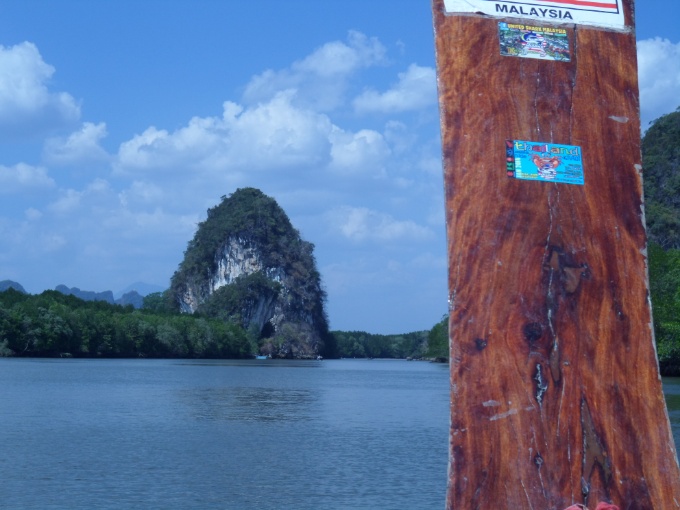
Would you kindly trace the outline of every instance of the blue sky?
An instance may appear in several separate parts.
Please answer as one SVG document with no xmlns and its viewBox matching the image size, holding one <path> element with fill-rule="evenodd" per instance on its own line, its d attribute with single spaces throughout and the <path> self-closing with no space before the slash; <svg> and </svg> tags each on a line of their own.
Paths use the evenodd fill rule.
<svg viewBox="0 0 680 510">
<path fill-rule="evenodd" d="M 446 254 L 440 146 L 431 12 L 429 0 L 332 0 L 126 1 L 4 1 L 0 5 L 0 279 L 18 280 L 31 294 L 63 284 L 89 290 L 120 290 L 139 280 L 165 288 L 206 209 L 239 187 L 255 186 L 277 200 L 306 240 L 315 243 L 317 261 L 328 295 L 328 311 L 332 329 L 396 333 L 430 328 L 447 311 Z M 680 3 L 666 0 L 637 1 L 642 126 L 680 106 Z"/>
</svg>

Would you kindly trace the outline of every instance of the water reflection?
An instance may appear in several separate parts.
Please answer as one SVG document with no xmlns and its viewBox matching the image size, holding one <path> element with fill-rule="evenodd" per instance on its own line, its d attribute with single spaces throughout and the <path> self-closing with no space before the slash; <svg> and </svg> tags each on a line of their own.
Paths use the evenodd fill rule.
<svg viewBox="0 0 680 510">
<path fill-rule="evenodd" d="M 297 389 L 285 389 L 266 387 L 232 387 L 230 388 L 209 388 L 185 390 L 178 391 L 178 397 L 181 404 L 189 409 L 189 415 L 198 420 L 221 421 L 294 422 L 310 420 L 318 397 L 311 390 Z"/>
</svg>

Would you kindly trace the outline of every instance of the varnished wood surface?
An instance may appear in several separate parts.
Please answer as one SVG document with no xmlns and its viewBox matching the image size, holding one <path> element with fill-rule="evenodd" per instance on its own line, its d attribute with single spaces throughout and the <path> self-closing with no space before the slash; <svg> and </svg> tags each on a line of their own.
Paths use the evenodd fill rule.
<svg viewBox="0 0 680 510">
<path fill-rule="evenodd" d="M 433 0 L 445 177 L 450 290 L 451 422 L 448 509 L 562 510 L 575 502 L 595 507 L 598 501 L 609 501 L 624 509 L 680 509 L 680 474 L 662 392 L 651 327 L 642 196 L 638 88 L 634 31 L 618 32 L 569 26 L 573 60 L 567 63 L 500 56 L 497 18 L 443 14 L 443 0 Z M 585 186 L 516 180 L 506 176 L 504 145 L 506 138 L 573 145 L 582 147 Z M 631 20 L 632 0 L 625 0 L 627 20 Z"/>
</svg>

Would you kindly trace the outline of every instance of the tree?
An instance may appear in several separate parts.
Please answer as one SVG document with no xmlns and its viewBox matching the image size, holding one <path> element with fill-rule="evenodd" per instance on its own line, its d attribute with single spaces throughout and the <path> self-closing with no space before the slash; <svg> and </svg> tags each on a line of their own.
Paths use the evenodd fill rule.
<svg viewBox="0 0 680 510">
<path fill-rule="evenodd" d="M 428 332 L 428 348 L 427 353 L 428 357 L 440 359 L 448 359 L 449 355 L 449 317 L 448 314 L 443 316 L 441 320 Z"/>
<path fill-rule="evenodd" d="M 657 244 L 651 243 L 648 248 L 648 257 L 650 280 L 650 291 L 653 310 L 654 329 L 660 366 L 663 375 L 680 375 L 680 250 L 664 250 Z"/>
<path fill-rule="evenodd" d="M 171 313 L 175 308 L 173 304 L 168 289 L 167 291 L 151 293 L 144 297 L 142 309 L 153 312 L 160 313 Z"/>
</svg>

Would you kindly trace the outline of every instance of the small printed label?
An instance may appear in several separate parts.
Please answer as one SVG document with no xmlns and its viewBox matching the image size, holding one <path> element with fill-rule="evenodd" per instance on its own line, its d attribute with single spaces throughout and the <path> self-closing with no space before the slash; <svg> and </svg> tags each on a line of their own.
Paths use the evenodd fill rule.
<svg viewBox="0 0 680 510">
<path fill-rule="evenodd" d="M 566 29 L 551 27 L 540 27 L 529 25 L 499 22 L 500 54 L 506 56 L 568 62 L 571 60 L 569 41 Z"/>
<path fill-rule="evenodd" d="M 610 29 L 621 30 L 625 28 L 625 24 L 623 8 L 623 0 L 444 0 L 445 9 L 446 13 L 465 13 L 482 14 L 495 17 L 510 18 L 531 19 L 551 23 L 565 23 L 598 26 Z"/>
<path fill-rule="evenodd" d="M 519 140 L 506 140 L 506 169 L 508 177 L 525 180 L 531 180 L 582 185 L 584 184 L 584 178 L 581 147 Z"/>
</svg>

